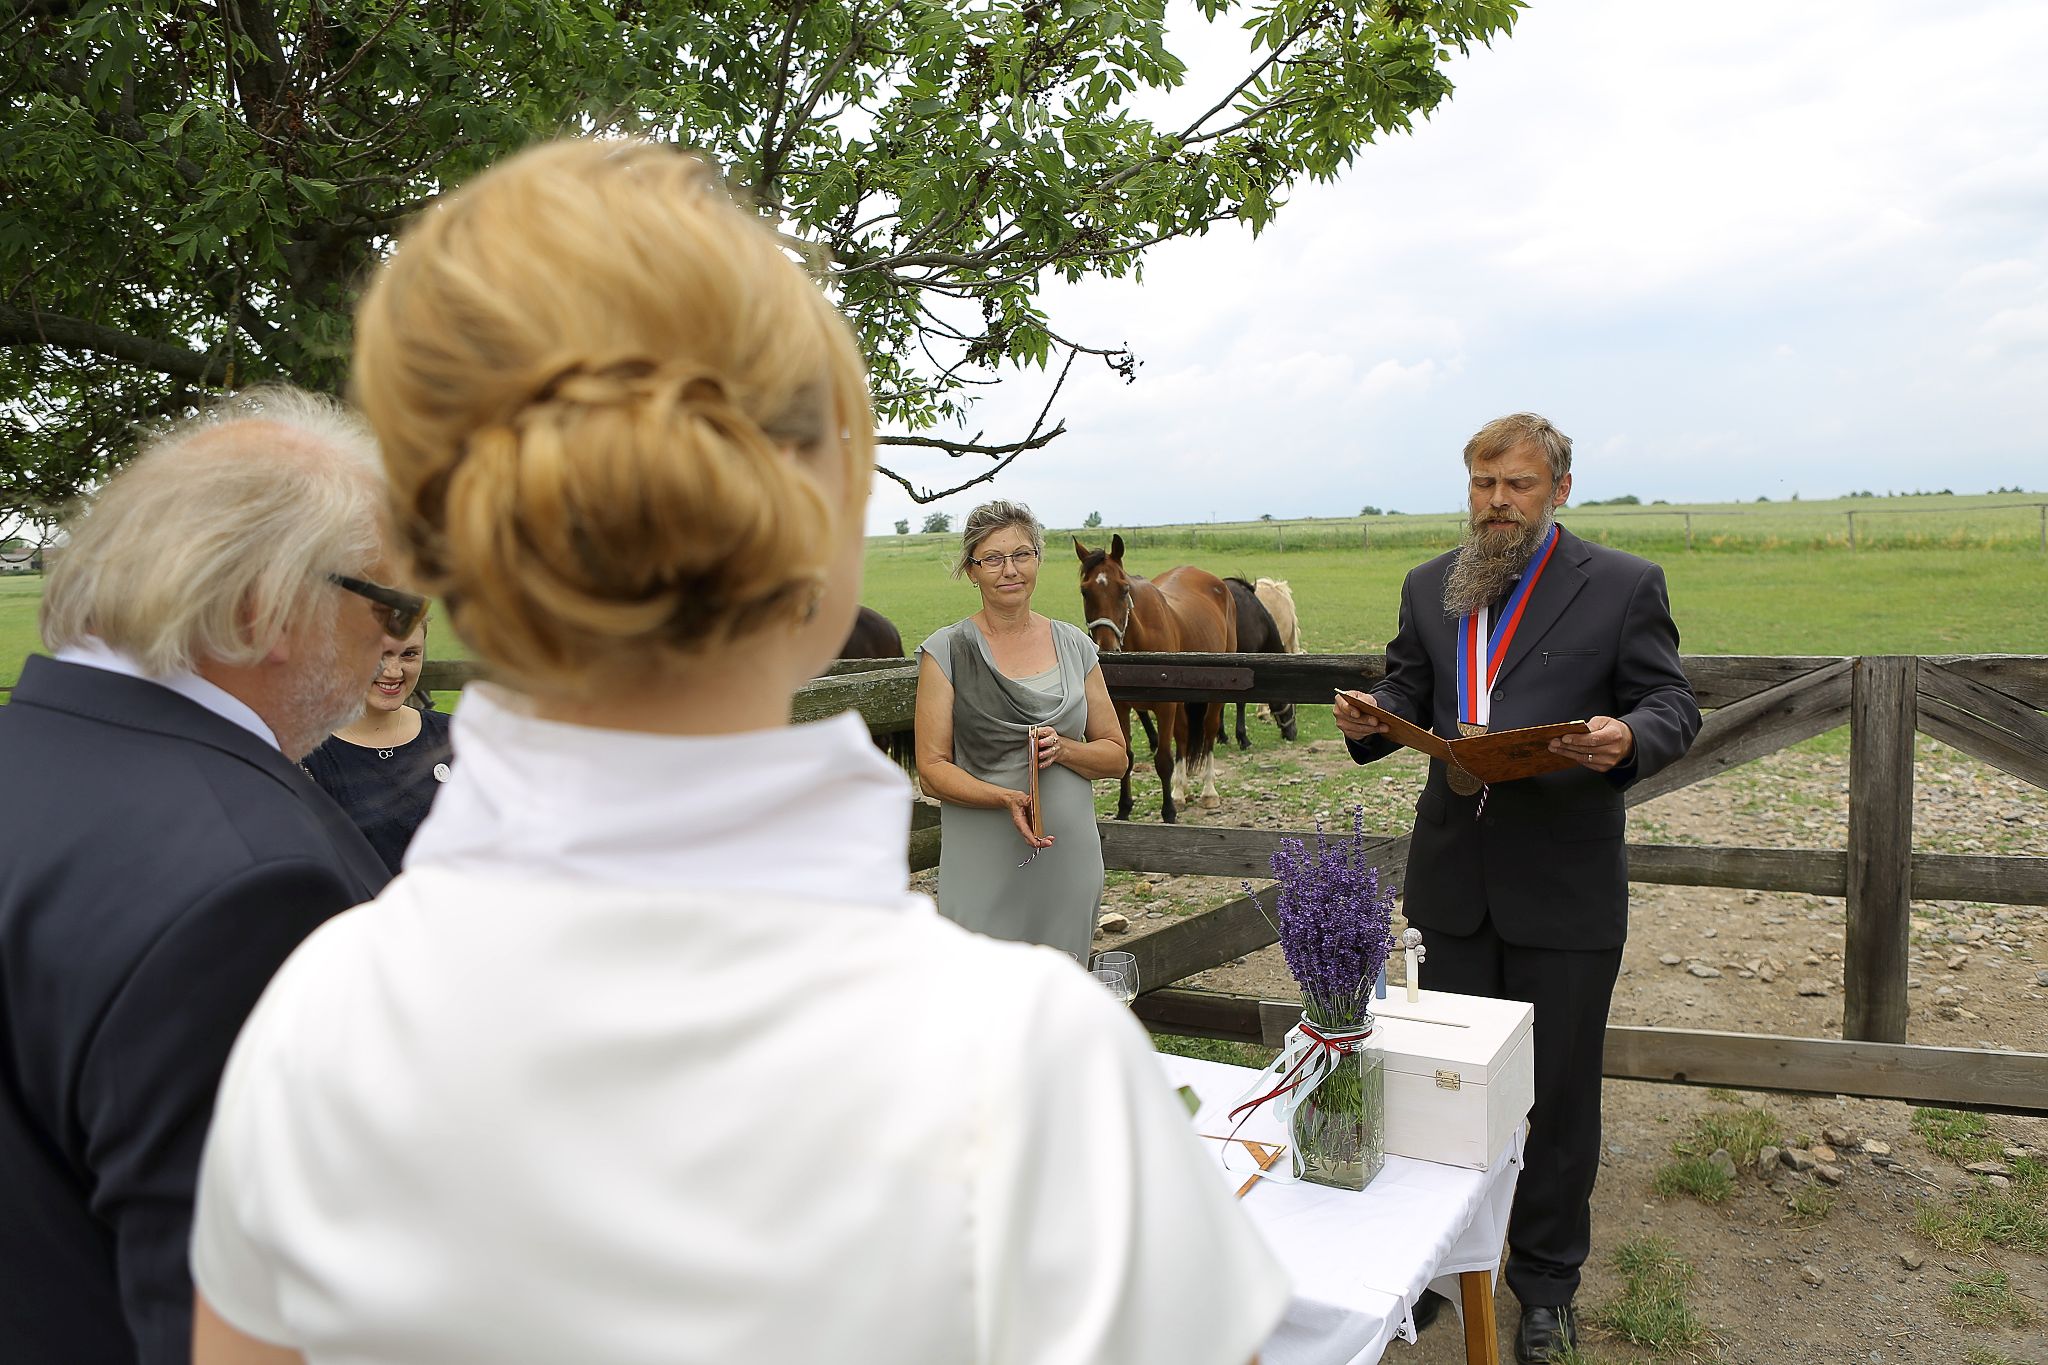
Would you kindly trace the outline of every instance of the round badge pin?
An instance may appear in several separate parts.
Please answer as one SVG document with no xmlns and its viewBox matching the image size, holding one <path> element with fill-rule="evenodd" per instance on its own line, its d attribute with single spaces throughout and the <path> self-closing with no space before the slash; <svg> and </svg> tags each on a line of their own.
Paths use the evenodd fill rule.
<svg viewBox="0 0 2048 1365">
<path fill-rule="evenodd" d="M 445 783 L 450 779 L 451 771 L 449 765 L 445 762 L 436 764 L 432 770 L 435 781 Z"/>
</svg>

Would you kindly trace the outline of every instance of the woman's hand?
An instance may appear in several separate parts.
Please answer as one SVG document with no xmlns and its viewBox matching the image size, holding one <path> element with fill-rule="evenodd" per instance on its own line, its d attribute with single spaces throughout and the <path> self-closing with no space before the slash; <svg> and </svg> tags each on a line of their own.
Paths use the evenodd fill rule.
<svg viewBox="0 0 2048 1365">
<path fill-rule="evenodd" d="M 1028 793 L 1013 791 L 1006 793 L 1006 802 L 1013 822 L 1028 845 L 1036 850 L 1053 846 L 1054 839 L 1051 835 L 1040 836 L 1032 834 L 1031 821 L 1031 799 Z"/>
<path fill-rule="evenodd" d="M 1034 727 L 1033 733 L 1036 743 L 1037 767 L 1042 770 L 1063 759 L 1065 755 L 1065 740 L 1052 726 Z"/>
</svg>

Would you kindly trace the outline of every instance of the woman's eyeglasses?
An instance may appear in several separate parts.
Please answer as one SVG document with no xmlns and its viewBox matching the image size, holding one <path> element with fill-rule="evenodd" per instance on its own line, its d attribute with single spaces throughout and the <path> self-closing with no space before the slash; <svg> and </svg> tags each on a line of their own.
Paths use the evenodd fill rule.
<svg viewBox="0 0 2048 1365">
<path fill-rule="evenodd" d="M 1007 562 L 1021 568 L 1039 559 L 1041 553 L 1036 549 L 1027 547 L 1008 554 L 993 553 L 975 558 L 973 562 L 986 569 L 999 572 Z"/>
<path fill-rule="evenodd" d="M 400 640 L 406 639 L 416 630 L 427 614 L 429 603 L 428 598 L 346 575 L 328 574 L 328 581 L 371 602 L 386 634 Z"/>
</svg>

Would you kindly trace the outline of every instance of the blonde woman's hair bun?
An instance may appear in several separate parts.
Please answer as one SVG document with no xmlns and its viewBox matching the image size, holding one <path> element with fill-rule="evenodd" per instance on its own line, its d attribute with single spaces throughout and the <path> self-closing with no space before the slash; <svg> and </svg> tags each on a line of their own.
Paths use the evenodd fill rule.
<svg viewBox="0 0 2048 1365">
<path fill-rule="evenodd" d="M 473 651 L 516 679 L 554 690 L 586 690 L 778 624 L 792 627 L 815 613 L 837 545 L 857 530 L 872 466 L 874 426 L 852 333 L 765 225 L 733 205 L 703 162 L 650 144 L 581 141 L 551 144 L 518 155 L 452 195 L 408 232 L 365 298 L 357 327 L 357 394 L 383 443 L 401 527 L 424 585 L 447 598 L 451 622 Z"/>
</svg>

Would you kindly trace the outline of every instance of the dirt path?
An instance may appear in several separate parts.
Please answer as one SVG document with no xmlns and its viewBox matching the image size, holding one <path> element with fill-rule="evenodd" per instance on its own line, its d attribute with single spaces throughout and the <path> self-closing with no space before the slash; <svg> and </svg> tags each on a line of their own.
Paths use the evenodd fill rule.
<svg viewBox="0 0 2048 1365">
<path fill-rule="evenodd" d="M 1595 1248 L 1580 1306 L 1611 1304 L 1623 1287 L 1610 1259 L 1619 1246 L 1649 1234 L 1677 1247 L 1697 1270 L 1690 1297 L 1712 1338 L 1683 1355 L 1747 1365 L 1835 1362 L 2048 1362 L 2048 1215 L 2034 1186 L 2042 1249 L 1942 1250 L 1915 1229 L 1922 1219 L 1951 1216 L 2002 1178 L 1964 1172 L 1963 1156 L 1987 1157 L 2025 1175 L 2048 1157 L 2048 1122 L 1990 1116 L 1988 1135 L 1933 1150 L 1907 1105 L 1820 1097 L 1765 1096 L 1613 1081 L 1606 1086 L 1605 1153 L 1596 1202 Z M 1611 1017 L 1621 1023 L 1817 1036 L 1840 1036 L 1843 902 L 1833 898 L 1725 890 L 1637 886 L 1632 892 L 1631 934 Z M 1916 1043 L 2048 1050 L 2048 909 L 1928 901 L 1913 906 L 1910 1039 Z M 1841 848 L 1844 841 L 1848 757 L 1821 744 L 1779 754 L 1632 811 L 1630 837 L 1642 841 Z M 1228 795 L 1220 811 L 1194 813 L 1195 823 L 1301 828 L 1317 814 L 1347 829 L 1352 802 L 1365 805 L 1367 829 L 1406 830 L 1422 763 L 1407 755 L 1361 770 L 1331 740 L 1287 746 L 1265 725 L 1251 754 L 1224 759 L 1218 782 Z M 2048 795 L 1923 738 L 1916 773 L 1916 847 L 1925 851 L 2048 855 Z M 1732 1195 L 1718 1205 L 1654 1192 L 1658 1172 L 1702 1119 L 1731 1120 L 1760 1114 L 1801 1148 L 1837 1128 L 1839 1185 L 1782 1166 L 1738 1171 Z M 1104 908 L 1130 917 L 1130 938 L 1239 894 L 1231 880 L 1113 875 Z M 1294 994 L 1276 947 L 1193 979 L 1187 984 L 1287 998 Z M 1953 1285 L 2003 1273 L 2012 1300 L 1999 1325 L 1967 1325 L 1951 1313 Z M 1450 1362 L 1464 1358 L 1454 1324 L 1390 1353 L 1389 1361 Z M 1597 1331 L 1586 1338 L 1588 1360 L 1657 1360 L 1656 1353 Z M 1502 1294 L 1503 1359 L 1517 1308 Z M 1156 793 L 1145 788 L 1138 809 L 1156 819 Z"/>
</svg>

